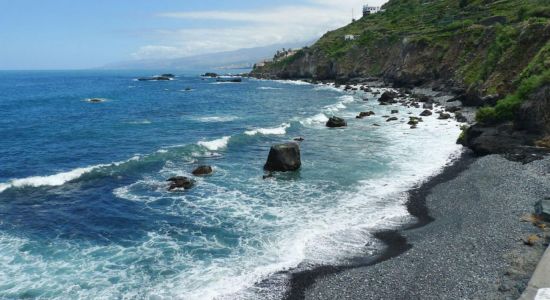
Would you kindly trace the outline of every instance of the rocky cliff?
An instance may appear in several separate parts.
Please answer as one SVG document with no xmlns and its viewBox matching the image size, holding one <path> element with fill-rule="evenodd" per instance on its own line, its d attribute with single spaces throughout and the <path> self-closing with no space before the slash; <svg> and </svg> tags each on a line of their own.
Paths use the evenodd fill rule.
<svg viewBox="0 0 550 300">
<path fill-rule="evenodd" d="M 550 109 L 548 95 L 550 79 L 550 0 L 391 0 L 384 6 L 385 12 L 365 17 L 342 28 L 327 33 L 311 47 L 302 49 L 292 56 L 254 68 L 252 76 L 264 78 L 330 80 L 343 83 L 351 81 L 366 81 L 374 77 L 396 86 L 430 86 L 437 90 L 444 89 L 455 92 L 464 105 L 483 107 L 477 115 L 479 127 L 494 127 L 498 124 L 512 123 L 512 131 L 527 132 L 534 135 L 521 143 L 531 145 L 550 133 Z M 345 40 L 345 35 L 354 35 L 355 40 Z"/>
</svg>

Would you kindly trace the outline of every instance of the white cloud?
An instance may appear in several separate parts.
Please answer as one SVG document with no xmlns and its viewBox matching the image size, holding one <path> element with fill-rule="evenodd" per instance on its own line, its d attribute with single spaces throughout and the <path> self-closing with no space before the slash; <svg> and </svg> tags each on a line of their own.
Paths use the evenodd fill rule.
<svg viewBox="0 0 550 300">
<path fill-rule="evenodd" d="M 219 28 L 211 28 L 164 30 L 159 30 L 155 33 L 159 44 L 142 47 L 132 55 L 137 59 L 156 58 L 169 58 L 180 57 L 203 53 L 234 50 L 239 48 L 256 47 L 279 43 L 306 41 L 320 36 L 327 31 L 343 26 L 351 21 L 352 8 L 354 9 L 356 18 L 360 16 L 360 10 L 365 1 L 357 0 L 342 0 L 338 1 L 326 0 L 307 0 L 309 4 L 272 7 L 262 9 L 231 11 L 221 11 L 217 10 L 201 11 L 167 12 L 159 13 L 156 17 L 190 20 L 210 20 L 217 21 L 221 24 Z M 369 5 L 380 5 L 386 1 L 383 0 L 370 1 Z"/>
</svg>

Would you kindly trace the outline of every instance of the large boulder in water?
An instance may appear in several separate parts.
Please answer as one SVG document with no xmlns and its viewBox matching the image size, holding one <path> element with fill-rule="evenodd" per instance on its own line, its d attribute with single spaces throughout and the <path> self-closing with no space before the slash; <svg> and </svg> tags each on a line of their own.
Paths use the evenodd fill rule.
<svg viewBox="0 0 550 300">
<path fill-rule="evenodd" d="M 193 170 L 192 174 L 196 176 L 202 176 L 209 175 L 213 173 L 213 171 L 212 167 L 207 165 L 197 167 L 195 170 Z"/>
<path fill-rule="evenodd" d="M 167 181 L 171 182 L 169 187 L 168 190 L 171 191 L 175 189 L 180 189 L 182 188 L 187 190 L 193 187 L 195 183 L 193 180 L 188 178 L 184 176 L 174 176 L 176 177 L 169 178 Z"/>
<path fill-rule="evenodd" d="M 398 101 L 394 100 L 399 96 L 396 92 L 390 91 L 385 91 L 378 100 L 380 102 L 386 104 L 392 103 L 396 103 Z"/>
<path fill-rule="evenodd" d="M 298 144 L 294 142 L 290 142 L 288 143 L 273 145 L 270 150 L 266 164 L 264 166 L 265 171 L 279 171 L 283 172 L 292 171 L 298 170 L 301 166 L 301 162 L 300 149 Z"/>
<path fill-rule="evenodd" d="M 419 115 L 422 116 L 431 116 L 432 114 L 433 113 L 429 110 L 425 110 Z"/>
<path fill-rule="evenodd" d="M 341 127 L 345 127 L 347 126 L 347 122 L 342 118 L 333 116 L 327 121 L 326 126 L 332 128 Z"/>
</svg>

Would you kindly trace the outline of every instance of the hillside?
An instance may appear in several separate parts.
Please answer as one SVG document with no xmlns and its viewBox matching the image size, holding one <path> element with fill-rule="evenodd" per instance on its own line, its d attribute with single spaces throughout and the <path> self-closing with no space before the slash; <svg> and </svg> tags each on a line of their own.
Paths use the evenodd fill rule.
<svg viewBox="0 0 550 300">
<path fill-rule="evenodd" d="M 477 118 L 480 124 L 491 125 L 514 120 L 516 129 L 528 130 L 540 137 L 550 133 L 550 101 L 548 84 L 550 80 L 550 0 L 390 0 L 384 7 L 387 11 L 362 18 L 344 27 L 327 33 L 315 44 L 285 59 L 254 68 L 251 75 L 264 78 L 309 78 L 313 80 L 333 80 L 344 83 L 350 80 L 360 80 L 375 76 L 395 86 L 430 86 L 437 90 L 446 89 L 458 94 L 464 105 L 484 107 L 478 113 Z M 529 107 L 520 108 L 530 99 L 534 101 Z M 355 35 L 355 40 L 346 40 L 344 35 Z"/>
<path fill-rule="evenodd" d="M 231 51 L 203 54 L 180 58 L 164 59 L 160 58 L 156 59 L 147 59 L 112 63 L 101 68 L 104 69 L 145 70 L 162 70 L 173 71 L 173 70 L 199 73 L 208 70 L 237 70 L 233 72 L 240 72 L 240 69 L 249 69 L 253 66 L 254 62 L 266 59 L 279 49 L 292 47 L 297 48 L 313 43 L 311 41 L 305 42 L 297 43 L 276 44 L 261 47 L 247 48 Z"/>
</svg>

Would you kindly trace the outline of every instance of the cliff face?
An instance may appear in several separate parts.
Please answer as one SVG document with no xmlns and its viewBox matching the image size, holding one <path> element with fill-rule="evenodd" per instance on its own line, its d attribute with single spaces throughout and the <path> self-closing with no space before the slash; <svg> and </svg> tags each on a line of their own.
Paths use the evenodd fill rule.
<svg viewBox="0 0 550 300">
<path fill-rule="evenodd" d="M 489 106 L 478 113 L 478 122 L 486 126 L 515 120 L 518 129 L 550 135 L 550 124 L 548 100 L 548 87 L 550 80 L 550 0 L 390 0 L 385 6 L 385 12 L 365 17 L 344 27 L 328 33 L 312 46 L 299 51 L 293 56 L 254 68 L 250 75 L 263 78 L 328 80 L 344 83 L 350 80 L 365 80 L 370 77 L 375 77 L 397 86 L 431 86 L 435 89 L 448 89 L 457 93 L 465 106 Z M 344 35 L 354 34 L 355 40 L 345 40 Z"/>
<path fill-rule="evenodd" d="M 442 0 L 429 2 L 418 0 L 392 0 L 387 5 L 387 11 L 378 15 L 366 17 L 347 26 L 326 34 L 313 46 L 302 50 L 292 57 L 256 68 L 252 72 L 253 76 L 273 78 L 309 78 L 317 80 L 345 80 L 350 78 L 377 76 L 398 85 L 419 85 L 429 83 L 446 84 L 462 88 L 475 95 L 505 95 L 514 91 L 520 74 L 548 42 L 550 35 L 550 2 L 529 0 L 473 1 L 460 9 L 458 1 Z M 344 41 L 345 34 L 355 34 L 356 40 Z"/>
</svg>

